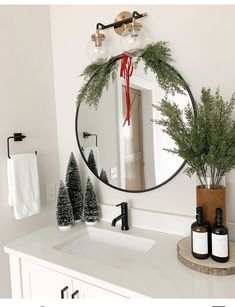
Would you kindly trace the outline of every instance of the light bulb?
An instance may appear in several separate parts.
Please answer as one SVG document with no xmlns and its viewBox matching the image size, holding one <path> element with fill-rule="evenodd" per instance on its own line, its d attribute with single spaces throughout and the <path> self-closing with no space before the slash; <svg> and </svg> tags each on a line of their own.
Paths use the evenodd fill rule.
<svg viewBox="0 0 235 307">
<path fill-rule="evenodd" d="M 130 50 L 134 50 L 141 49 L 142 45 L 141 47 L 141 43 L 138 36 L 138 33 L 134 28 L 129 36 L 130 36 L 128 43 Z"/>
<path fill-rule="evenodd" d="M 102 64 L 108 61 L 110 57 L 108 48 L 105 45 L 103 41 L 102 46 L 95 46 L 94 42 L 90 41 L 89 43 L 88 41 L 87 52 L 89 60 L 93 63 L 96 62 L 99 64 Z"/>
<path fill-rule="evenodd" d="M 146 33 L 142 28 L 138 27 L 128 27 L 122 34 L 120 42 L 121 46 L 123 52 L 127 53 L 130 56 L 139 56 L 148 43 L 148 38 Z"/>
<path fill-rule="evenodd" d="M 92 63 L 102 64 L 108 61 L 110 57 L 109 47 L 105 40 L 105 36 L 97 31 L 96 33 L 91 36 L 91 41 L 88 42 L 87 49 L 87 53 L 88 57 Z"/>
</svg>

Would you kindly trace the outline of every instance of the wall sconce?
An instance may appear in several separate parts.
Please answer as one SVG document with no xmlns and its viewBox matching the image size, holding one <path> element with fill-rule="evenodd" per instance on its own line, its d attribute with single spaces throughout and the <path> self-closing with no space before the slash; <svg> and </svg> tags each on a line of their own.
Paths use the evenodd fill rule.
<svg viewBox="0 0 235 307">
<path fill-rule="evenodd" d="M 143 13 L 141 14 L 136 11 L 132 13 L 125 11 L 118 14 L 114 22 L 110 24 L 106 25 L 101 23 L 97 23 L 96 28 L 96 33 L 91 35 L 91 40 L 88 44 L 87 52 L 89 59 L 93 62 L 97 62 L 101 64 L 105 63 L 110 57 L 109 45 L 105 43 L 105 35 L 100 31 L 113 27 L 116 33 L 121 36 L 120 42 L 122 51 L 127 54 L 131 56 L 135 56 L 139 55 L 139 51 L 143 49 L 148 43 L 148 38 L 146 33 L 143 29 L 141 24 L 135 20 L 147 16 L 147 13 Z"/>
<path fill-rule="evenodd" d="M 88 57 L 89 58 L 91 62 L 97 62 L 101 64 L 105 63 L 110 57 L 109 47 L 105 40 L 105 35 L 102 33 L 101 33 L 99 28 L 97 28 L 95 33 L 91 35 L 91 39 L 88 43 L 87 49 Z"/>
</svg>

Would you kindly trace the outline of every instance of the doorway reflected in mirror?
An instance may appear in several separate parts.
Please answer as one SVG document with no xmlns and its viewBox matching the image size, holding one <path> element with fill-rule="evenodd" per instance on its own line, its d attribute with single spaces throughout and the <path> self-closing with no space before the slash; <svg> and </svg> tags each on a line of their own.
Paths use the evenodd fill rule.
<svg viewBox="0 0 235 307">
<path fill-rule="evenodd" d="M 81 153 L 88 166 L 88 155 L 92 149 L 95 154 L 96 165 L 99 167 L 97 177 L 100 177 L 101 168 L 106 172 L 108 183 L 107 184 L 117 189 L 133 192 L 139 192 L 151 190 L 164 184 L 173 178 L 182 168 L 185 162 L 179 157 L 165 151 L 164 148 L 170 148 L 174 147 L 174 143 L 167 134 L 162 131 L 162 128 L 154 123 L 152 119 L 159 119 L 160 113 L 152 106 L 166 97 L 174 101 L 183 109 L 188 103 L 192 103 L 193 109 L 192 94 L 182 89 L 183 94 L 176 93 L 173 95 L 163 90 L 158 84 L 155 75 L 150 71 L 145 72 L 143 63 L 139 63 L 130 79 L 130 100 L 131 104 L 130 121 L 130 125 L 125 121 L 126 115 L 125 88 L 125 82 L 117 76 L 114 82 L 110 82 L 109 88 L 104 90 L 97 109 L 83 103 L 77 108 L 76 125 L 76 131 L 78 143 Z M 98 141 L 98 147 L 93 137 L 84 138 L 84 134 L 87 130 L 92 135 L 97 135 Z"/>
</svg>

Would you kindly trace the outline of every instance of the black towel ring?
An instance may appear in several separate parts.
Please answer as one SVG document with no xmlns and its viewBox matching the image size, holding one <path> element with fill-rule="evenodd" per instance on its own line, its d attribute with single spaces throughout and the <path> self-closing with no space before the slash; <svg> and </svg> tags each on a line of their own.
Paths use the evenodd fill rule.
<svg viewBox="0 0 235 307">
<path fill-rule="evenodd" d="M 96 139 L 95 144 L 96 142 L 96 147 L 98 147 L 98 136 L 99 135 L 86 132 L 83 132 L 83 138 L 87 138 L 91 136 L 95 136 L 95 141 Z"/>
<path fill-rule="evenodd" d="M 22 141 L 26 136 L 21 133 L 14 133 L 13 136 L 8 137 L 7 140 L 7 151 L 9 160 L 11 158 L 10 155 L 9 141 L 10 139 L 14 139 L 14 141 Z M 37 151 L 35 151 L 35 154 L 37 154 Z"/>
</svg>

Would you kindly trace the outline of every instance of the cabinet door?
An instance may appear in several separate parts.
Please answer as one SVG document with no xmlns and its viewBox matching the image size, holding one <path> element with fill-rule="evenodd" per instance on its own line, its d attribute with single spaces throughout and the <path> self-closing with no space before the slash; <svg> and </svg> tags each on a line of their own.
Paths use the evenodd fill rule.
<svg viewBox="0 0 235 307">
<path fill-rule="evenodd" d="M 62 295 L 66 298 L 71 298 L 72 278 L 69 276 L 62 274 L 39 265 L 34 264 L 30 262 L 22 260 L 22 272 L 23 298 L 31 298 L 60 299 Z"/>
<path fill-rule="evenodd" d="M 75 293 L 75 291 L 79 291 L 74 297 L 74 299 L 119 299 L 127 298 L 125 297 L 112 292 L 98 287 L 79 280 L 73 279 L 73 293 Z"/>
</svg>

